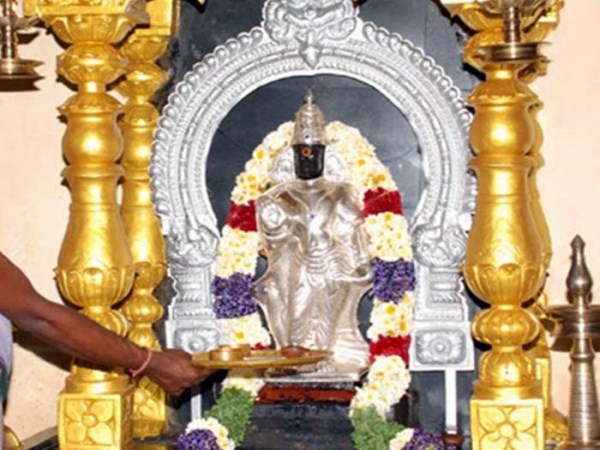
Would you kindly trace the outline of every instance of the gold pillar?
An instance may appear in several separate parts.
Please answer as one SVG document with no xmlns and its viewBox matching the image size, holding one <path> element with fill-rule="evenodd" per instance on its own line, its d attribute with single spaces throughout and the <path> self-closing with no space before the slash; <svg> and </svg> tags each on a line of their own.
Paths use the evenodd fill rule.
<svg viewBox="0 0 600 450">
<path fill-rule="evenodd" d="M 543 328 L 531 347 L 529 354 L 534 358 L 537 378 L 541 382 L 544 402 L 545 416 L 545 427 L 546 441 L 560 442 L 566 439 L 568 433 L 567 419 L 554 408 L 552 395 L 551 360 L 551 354 L 548 344 L 548 334 Z M 544 159 L 541 152 L 544 140 L 543 130 L 537 116 L 543 107 L 543 102 L 538 99 L 532 106 L 530 110 L 535 128 L 535 137 L 534 144 L 529 154 L 534 159 L 534 165 L 530 177 L 530 181 L 533 215 L 538 227 L 542 243 L 543 255 L 546 271 L 548 271 L 553 252 L 550 231 L 541 205 L 540 196 L 537 184 L 537 173 L 544 165 Z M 561 0 L 554 3 L 531 29 L 527 35 L 527 39 L 531 41 L 543 41 L 557 26 L 559 22 L 559 13 L 565 2 Z M 548 63 L 547 59 L 542 59 L 520 72 L 521 79 L 529 84 L 539 77 L 545 75 Z M 545 293 L 541 292 L 534 302 L 531 309 L 540 318 L 544 317 L 548 299 Z"/>
<path fill-rule="evenodd" d="M 532 312 L 537 312 L 546 297 L 542 296 L 530 311 L 522 309 L 522 303 L 537 296 L 541 289 L 552 252 L 549 232 L 540 203 L 536 180 L 537 170 L 544 164 L 540 152 L 544 135 L 536 118 L 542 102 L 524 85 L 545 72 L 547 62 L 543 57 L 510 62 L 486 61 L 484 48 L 503 43 L 505 38 L 503 17 L 488 7 L 496 1 L 485 2 L 442 0 L 453 15 L 458 15 L 470 29 L 477 31 L 464 48 L 464 61 L 485 73 L 487 81 L 475 89 L 470 99 L 476 110 L 471 139 L 476 156 L 472 165 L 478 176 L 480 189 L 476 215 L 468 246 L 465 273 L 466 280 L 477 295 L 491 304 L 491 308 L 478 316 L 473 325 L 474 337 L 492 346 L 481 358 L 479 379 L 475 384 L 471 408 L 473 449 L 503 448 L 507 442 L 529 442 L 523 448 L 543 448 L 545 436 L 557 438 L 565 431 L 564 420 L 553 408 L 550 381 L 550 358 L 545 335 Z M 520 17 L 527 32 L 523 36 L 523 42 L 541 41 L 557 24 L 561 1 L 555 1 L 551 8 L 544 12 L 542 2 Z M 528 356 L 521 348 L 538 337 Z M 541 403 L 539 384 L 535 382 L 536 377 L 543 383 L 543 403 Z M 513 4 L 535 3 L 524 0 Z"/>
<path fill-rule="evenodd" d="M 160 346 L 152 328 L 153 324 L 162 317 L 163 309 L 152 293 L 166 274 L 166 255 L 159 222 L 153 211 L 149 173 L 149 167 L 154 131 L 160 114 L 149 100 L 166 79 L 162 69 L 154 63 L 164 52 L 172 34 L 175 21 L 173 0 L 154 0 L 147 5 L 147 11 L 150 17 L 150 26 L 137 28 L 127 39 L 121 49 L 122 55 L 128 59 L 126 79 L 117 87 L 127 99 L 124 115 L 120 123 L 124 139 L 124 153 L 121 162 L 125 172 L 123 187 L 122 216 L 137 274 L 132 293 L 121 310 L 132 325 L 128 337 L 138 345 L 158 350 Z M 167 417 L 165 391 L 146 377 L 142 377 L 137 383 L 134 398 L 133 432 L 135 437 L 159 436 L 166 424 Z"/>
<path fill-rule="evenodd" d="M 473 333 L 476 339 L 492 346 L 491 350 L 483 354 L 480 361 L 479 380 L 475 382 L 471 408 L 471 429 L 474 449 L 490 450 L 506 448 L 506 442 L 516 439 L 528 443 L 523 448 L 544 449 L 543 408 L 542 393 L 535 375 L 533 362 L 523 349 L 524 345 L 532 341 L 540 331 L 539 321 L 533 314 L 521 307 L 524 302 L 536 295 L 542 285 L 545 272 L 541 242 L 531 208 L 528 176 L 534 162 L 526 154 L 533 144 L 534 128 L 528 110 L 536 98 L 518 78 L 519 64 L 503 63 L 483 66 L 488 79 L 471 94 L 470 102 L 477 109 L 472 128 L 471 142 L 476 155 L 471 166 L 477 173 L 479 184 L 476 212 L 468 243 L 464 273 L 470 289 L 492 306 L 477 316 L 473 324 Z"/>
<path fill-rule="evenodd" d="M 122 136 L 115 120 L 122 109 L 119 102 L 106 93 L 106 87 L 124 73 L 125 61 L 112 44 L 122 41 L 135 24 L 145 19 L 142 2 L 117 0 L 99 0 L 95 2 L 80 0 L 26 0 L 26 14 L 39 16 L 69 48 L 58 58 L 58 73 L 78 88 L 78 92 L 58 109 L 67 118 L 67 127 L 63 140 L 63 152 L 68 165 L 62 173 L 70 188 L 72 200 L 68 225 L 59 257 L 56 278 L 62 294 L 72 303 L 82 308 L 82 313 L 119 335 L 124 336 L 128 327 L 126 319 L 112 307 L 127 295 L 133 285 L 134 267 L 116 201 L 116 184 L 124 171 L 115 163 L 122 153 Z M 131 440 L 131 423 L 133 396 L 133 385 L 125 374 L 75 362 L 59 400 L 58 436 L 61 450 L 101 449 L 114 450 L 126 448 Z"/>
<path fill-rule="evenodd" d="M 568 434 L 567 419 L 554 408 L 552 393 L 552 380 L 551 373 L 552 369 L 551 352 L 548 343 L 548 332 L 543 328 L 533 343 L 528 353 L 534 359 L 536 376 L 541 383 L 544 403 L 545 417 L 545 426 L 546 442 L 560 442 L 566 439 Z M 537 173 L 544 164 L 544 160 L 540 152 L 543 141 L 543 134 L 541 126 L 537 120 L 537 115 L 543 105 L 541 101 L 533 105 L 531 110 L 536 126 L 536 142 L 530 154 L 533 159 L 534 163 L 530 178 L 533 216 L 537 223 L 540 234 L 546 271 L 548 271 L 552 255 L 552 244 L 549 229 L 541 205 L 539 192 L 537 186 Z M 534 301 L 531 310 L 538 318 L 545 318 L 545 310 L 548 304 L 547 294 L 542 291 Z"/>
</svg>

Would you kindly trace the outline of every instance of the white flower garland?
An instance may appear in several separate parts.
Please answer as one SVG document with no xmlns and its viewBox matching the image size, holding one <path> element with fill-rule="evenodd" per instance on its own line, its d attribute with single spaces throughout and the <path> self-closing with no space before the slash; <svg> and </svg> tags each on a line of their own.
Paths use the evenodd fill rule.
<svg viewBox="0 0 600 450">
<path fill-rule="evenodd" d="M 358 388 L 356 393 L 350 404 L 350 416 L 352 417 L 357 410 L 367 408 L 372 405 L 383 419 L 386 417 L 391 407 L 399 401 L 404 395 L 410 383 L 410 373 L 403 360 L 398 356 L 378 356 L 370 368 L 367 379 L 362 388 Z"/>
</svg>

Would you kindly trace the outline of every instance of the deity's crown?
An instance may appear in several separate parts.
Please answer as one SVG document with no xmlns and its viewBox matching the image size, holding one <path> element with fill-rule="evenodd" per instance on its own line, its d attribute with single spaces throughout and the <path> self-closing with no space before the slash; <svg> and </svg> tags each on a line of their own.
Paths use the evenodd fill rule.
<svg viewBox="0 0 600 450">
<path fill-rule="evenodd" d="M 325 128 L 325 116 L 323 111 L 315 102 L 313 93 L 309 90 L 306 95 L 304 101 L 304 105 L 300 108 L 296 114 L 294 132 L 292 140 L 292 145 L 302 144 L 311 145 L 327 145 L 328 141 Z"/>
</svg>

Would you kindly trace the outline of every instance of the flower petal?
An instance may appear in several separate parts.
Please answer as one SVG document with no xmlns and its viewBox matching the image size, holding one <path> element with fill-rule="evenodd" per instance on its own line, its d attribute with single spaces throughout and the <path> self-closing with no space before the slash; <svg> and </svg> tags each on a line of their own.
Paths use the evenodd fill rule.
<svg viewBox="0 0 600 450">
<path fill-rule="evenodd" d="M 87 431 L 86 427 L 82 424 L 78 422 L 72 422 L 67 425 L 66 430 L 66 438 L 68 442 L 73 443 L 83 443 L 87 435 Z"/>
<path fill-rule="evenodd" d="M 114 414 L 114 402 L 110 401 L 95 401 L 91 406 L 89 412 L 100 422 L 106 422 L 113 418 Z"/>
<path fill-rule="evenodd" d="M 514 424 L 515 428 L 519 431 L 524 431 L 529 429 L 533 427 L 535 423 L 535 418 L 536 416 L 534 407 L 518 407 L 509 413 L 509 418 L 510 422 Z"/>
<path fill-rule="evenodd" d="M 497 429 L 499 425 L 508 420 L 505 412 L 502 408 L 494 407 L 490 407 L 486 408 L 479 409 L 478 413 L 479 417 L 479 422 L 482 428 L 488 432 L 492 432 Z"/>
<path fill-rule="evenodd" d="M 499 432 L 495 431 L 495 432 L 488 433 L 484 435 L 480 442 L 480 448 L 485 449 L 495 449 L 500 448 L 507 449 L 508 439 L 502 436 L 501 436 Z"/>
<path fill-rule="evenodd" d="M 89 435 L 93 442 L 97 444 L 110 445 L 114 440 L 114 436 L 112 428 L 108 424 L 104 423 L 100 423 L 95 426 L 89 429 Z"/>
</svg>

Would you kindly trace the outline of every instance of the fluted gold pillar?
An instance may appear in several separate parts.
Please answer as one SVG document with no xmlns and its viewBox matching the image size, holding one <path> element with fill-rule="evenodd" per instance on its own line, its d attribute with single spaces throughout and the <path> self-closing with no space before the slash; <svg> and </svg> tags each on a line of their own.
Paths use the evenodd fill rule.
<svg viewBox="0 0 600 450">
<path fill-rule="evenodd" d="M 480 188 L 476 215 L 468 246 L 464 277 L 475 293 L 492 307 L 478 316 L 473 325 L 474 337 L 492 346 L 481 358 L 479 380 L 475 383 L 471 411 L 473 449 L 506 448 L 507 443 L 518 442 L 522 448 L 543 448 L 545 437 L 559 437 L 564 431 L 564 419 L 553 409 L 550 388 L 550 359 L 545 336 L 536 313 L 545 299 L 543 295 L 529 311 L 520 307 L 524 302 L 539 295 L 552 252 L 549 232 L 540 203 L 536 180 L 537 170 L 544 164 L 540 152 L 544 136 L 536 117 L 542 103 L 525 85 L 544 72 L 547 61 L 542 57 L 525 58 L 519 61 L 492 61 L 484 56 L 486 47 L 505 42 L 502 16 L 494 13 L 485 2 L 442 0 L 453 15 L 458 15 L 470 29 L 477 31 L 464 48 L 465 61 L 485 73 L 486 81 L 475 90 L 469 100 L 477 110 L 470 137 L 476 156 L 472 165 L 477 174 Z M 558 11 L 563 2 L 556 1 L 550 10 L 542 11 L 542 2 L 538 2 L 538 8 L 521 16 L 524 28 L 523 42 L 541 41 L 558 24 Z M 535 339 L 533 349 L 527 354 L 522 347 Z M 535 380 L 542 381 L 543 391 Z"/>
<path fill-rule="evenodd" d="M 122 0 L 99 0 L 95 2 L 67 0 L 27 0 L 25 15 L 38 15 L 69 48 L 58 58 L 58 73 L 77 86 L 78 92 L 59 108 L 67 120 L 67 128 L 63 140 L 63 152 L 68 165 L 63 172 L 71 192 L 72 200 L 68 225 L 59 257 L 56 278 L 62 294 L 72 303 L 82 308 L 81 312 L 115 333 L 124 336 L 127 330 L 127 321 L 113 306 L 124 298 L 131 289 L 134 277 L 134 267 L 116 201 L 116 185 L 123 172 L 116 162 L 122 153 L 122 138 L 116 120 L 123 107 L 107 93 L 105 87 L 124 73 L 125 61 L 112 44 L 122 41 L 135 24 L 146 19 L 142 2 Z M 61 450 L 102 449 L 126 449 L 131 439 L 131 422 L 133 398 L 133 386 L 124 374 L 75 362 L 59 400 L 58 432 Z"/>
<path fill-rule="evenodd" d="M 120 51 L 128 60 L 126 79 L 117 88 L 127 99 L 124 115 L 120 123 L 125 143 L 122 165 L 125 170 L 123 187 L 122 215 L 137 274 L 132 293 L 121 309 L 132 325 L 128 337 L 138 345 L 158 350 L 160 346 L 151 326 L 162 317 L 163 309 L 153 295 L 153 291 L 166 274 L 166 255 L 159 222 L 153 211 L 149 173 L 149 167 L 154 130 L 160 115 L 149 99 L 163 83 L 165 76 L 162 69 L 154 63 L 164 53 L 169 39 L 173 33 L 176 19 L 173 0 L 154 0 L 147 4 L 147 11 L 150 17 L 150 26 L 137 28 L 127 39 Z M 138 381 L 135 391 L 133 423 L 135 437 L 158 436 L 165 426 L 167 417 L 165 392 L 145 376 Z"/>
</svg>

